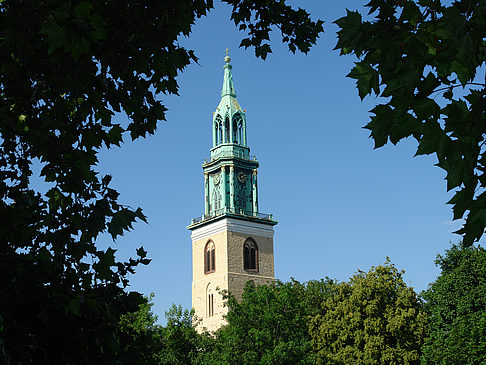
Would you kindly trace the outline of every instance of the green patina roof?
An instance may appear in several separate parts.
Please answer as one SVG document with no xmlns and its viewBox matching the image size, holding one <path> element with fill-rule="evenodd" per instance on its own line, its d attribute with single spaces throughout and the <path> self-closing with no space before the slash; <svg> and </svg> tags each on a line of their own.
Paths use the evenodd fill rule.
<svg viewBox="0 0 486 365">
<path fill-rule="evenodd" d="M 229 63 L 231 60 L 229 56 L 225 56 L 224 74 L 223 85 L 221 93 L 221 99 L 217 108 L 215 114 L 220 114 L 223 118 L 226 114 L 232 116 L 237 112 L 244 113 L 236 98 L 236 91 L 235 91 L 232 73 L 232 65 Z"/>
<path fill-rule="evenodd" d="M 221 99 L 217 108 L 213 115 L 212 129 L 213 133 L 213 145 L 209 162 L 205 161 L 203 168 L 205 175 L 205 211 L 204 215 L 193 220 L 188 228 L 192 229 L 223 217 L 230 217 L 273 225 L 277 224 L 269 214 L 260 213 L 258 209 L 257 169 L 259 165 L 255 157 L 249 155 L 250 150 L 247 145 L 246 130 L 246 119 L 245 112 L 237 102 L 232 73 L 231 59 L 227 54 L 225 59 L 223 85 L 221 93 Z"/>
</svg>

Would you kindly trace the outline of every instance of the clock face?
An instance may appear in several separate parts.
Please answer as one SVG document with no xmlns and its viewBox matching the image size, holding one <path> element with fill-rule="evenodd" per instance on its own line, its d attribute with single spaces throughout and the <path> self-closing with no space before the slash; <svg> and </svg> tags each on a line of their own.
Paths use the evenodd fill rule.
<svg viewBox="0 0 486 365">
<path fill-rule="evenodd" d="M 247 179 L 247 175 L 244 172 L 240 171 L 237 176 L 239 182 L 241 183 L 245 183 Z"/>
</svg>

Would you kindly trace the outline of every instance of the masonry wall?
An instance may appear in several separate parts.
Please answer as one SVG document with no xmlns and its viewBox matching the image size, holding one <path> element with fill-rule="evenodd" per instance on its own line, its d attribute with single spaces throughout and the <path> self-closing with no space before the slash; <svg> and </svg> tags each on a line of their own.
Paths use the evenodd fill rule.
<svg viewBox="0 0 486 365">
<path fill-rule="evenodd" d="M 223 305 L 223 301 L 219 290 L 228 290 L 227 253 L 227 232 L 225 231 L 194 241 L 193 242 L 193 273 L 192 296 L 192 306 L 197 317 L 201 322 L 198 328 L 204 327 L 210 331 L 214 331 L 222 325 L 223 321 L 223 316 L 226 312 L 226 308 Z M 208 241 L 212 241 L 215 245 L 215 272 L 207 274 L 204 273 L 204 250 Z M 213 293 L 214 303 L 214 315 L 209 317 L 209 311 L 207 299 L 210 293 Z"/>
<path fill-rule="evenodd" d="M 274 280 L 274 266 L 273 243 L 273 238 L 251 235 L 246 233 L 234 232 L 228 231 L 228 270 L 229 276 L 228 285 L 228 289 L 237 299 L 241 299 L 244 287 L 247 281 L 252 281 L 257 285 L 264 284 Z M 244 271 L 244 260 L 243 247 L 245 242 L 248 238 L 252 238 L 258 246 L 258 272 Z"/>
<path fill-rule="evenodd" d="M 240 300 L 246 282 L 251 280 L 257 285 L 265 284 L 274 280 L 273 227 L 267 227 L 260 223 L 244 221 L 242 225 L 234 219 L 226 221 L 214 222 L 194 231 L 192 236 L 193 266 L 192 301 L 192 305 L 196 315 L 201 321 L 197 327 L 200 331 L 204 328 L 210 331 L 214 331 L 224 324 L 224 316 L 227 312 L 227 308 L 223 304 L 223 299 L 220 290 L 229 291 Z M 244 270 L 243 251 L 243 246 L 246 240 L 251 237 L 258 246 L 258 272 Z M 206 245 L 211 240 L 215 245 L 215 272 L 204 274 L 204 252 Z M 208 299 L 209 294 L 213 294 L 214 315 L 209 317 Z"/>
</svg>

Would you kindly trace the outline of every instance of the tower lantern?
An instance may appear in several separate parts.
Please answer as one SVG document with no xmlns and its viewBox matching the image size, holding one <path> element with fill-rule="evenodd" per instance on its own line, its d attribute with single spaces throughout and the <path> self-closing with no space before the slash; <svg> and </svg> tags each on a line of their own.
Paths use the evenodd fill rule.
<svg viewBox="0 0 486 365">
<path fill-rule="evenodd" d="M 201 321 L 198 329 L 206 328 L 212 332 L 224 324 L 223 316 L 228 310 L 223 305 L 221 290 L 227 290 L 240 299 L 246 281 L 251 281 L 257 285 L 267 283 L 274 280 L 273 227 L 277 222 L 273 220 L 271 215 L 260 213 L 258 206 L 257 171 L 259 165 L 257 159 L 250 155 L 250 150 L 247 144 L 246 115 L 236 99 L 236 93 L 233 80 L 231 60 L 226 49 L 223 84 L 220 101 L 213 114 L 212 125 L 212 137 L 213 141 L 209 159 L 203 163 L 205 203 L 204 214 L 200 217 L 193 219 L 188 227 L 191 231 L 193 259 L 192 305 L 196 315 Z"/>
</svg>

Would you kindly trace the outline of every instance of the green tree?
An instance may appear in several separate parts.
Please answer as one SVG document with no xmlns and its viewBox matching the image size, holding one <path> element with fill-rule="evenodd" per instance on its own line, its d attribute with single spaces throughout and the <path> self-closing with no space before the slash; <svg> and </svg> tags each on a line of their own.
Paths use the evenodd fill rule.
<svg viewBox="0 0 486 365">
<path fill-rule="evenodd" d="M 165 327 L 156 323 L 158 317 L 152 313 L 152 294 L 145 302 L 139 305 L 138 311 L 122 315 L 120 322 L 122 334 L 121 342 L 123 347 L 118 357 L 128 364 L 159 365 L 172 365 L 195 364 L 200 353 L 206 351 L 207 344 L 212 344 L 213 340 L 206 333 L 202 334 L 197 333 L 193 324 L 193 313 L 173 304 L 171 308 L 165 313 L 167 323 Z"/>
<path fill-rule="evenodd" d="M 160 350 L 162 345 L 160 339 L 161 326 L 156 323 L 158 317 L 152 312 L 153 300 L 153 293 L 147 298 L 146 296 L 144 302 L 140 304 L 137 311 L 124 314 L 120 317 L 120 347 L 119 358 L 124 360 L 126 364 L 154 365 L 158 364 L 157 358 L 157 354 Z"/>
<path fill-rule="evenodd" d="M 425 306 L 429 320 L 429 335 L 426 339 L 423 349 L 423 364 L 452 364 L 477 365 L 486 363 L 486 250 L 481 247 L 465 247 L 461 245 L 453 245 L 451 249 L 447 250 L 445 255 L 437 257 L 436 263 L 441 269 L 441 273 L 437 279 L 422 295 L 426 301 Z"/>
<path fill-rule="evenodd" d="M 486 142 L 486 87 L 484 73 L 486 46 L 486 2 L 481 0 L 460 0 L 443 2 L 439 0 L 372 0 L 366 5 L 370 12 L 364 19 L 358 12 L 348 11 L 346 16 L 335 22 L 340 28 L 336 47 L 343 54 L 354 54 L 358 60 L 348 76 L 357 80 L 357 87 L 361 98 L 374 93 L 380 97 L 380 103 L 371 110 L 371 121 L 364 127 L 370 130 L 376 149 L 390 142 L 395 144 L 404 138 L 412 136 L 419 142 L 416 155 L 435 154 L 438 166 L 446 171 L 447 190 L 455 189 L 455 194 L 449 202 L 453 207 L 453 219 L 466 218 L 465 225 L 457 232 L 463 235 L 464 245 L 470 245 L 481 237 L 486 227 L 486 156 L 484 146 Z"/>
<path fill-rule="evenodd" d="M 213 351 L 200 355 L 199 361 L 204 364 L 287 364 L 314 364 L 315 360 L 308 331 L 308 323 L 310 316 L 315 315 L 320 303 L 328 298 L 334 285 L 332 281 L 328 279 L 317 281 L 312 281 L 302 284 L 294 280 L 286 283 L 278 282 L 268 285 L 255 286 L 249 282 L 245 287 L 241 302 L 229 295 L 227 301 L 229 312 L 226 317 L 228 324 L 220 329 L 216 334 Z"/>
<path fill-rule="evenodd" d="M 137 250 L 138 258 L 119 263 L 112 248 L 101 249 L 96 244 L 99 235 L 107 232 L 115 239 L 131 228 L 136 220 L 146 221 L 141 209 L 128 208 L 118 201 L 119 193 L 110 187 L 111 176 L 101 176 L 95 171 L 99 149 L 116 147 L 129 138 L 133 140 L 154 133 L 158 122 L 165 119 L 165 108 L 160 100 L 160 95 L 178 93 L 177 75 L 196 58 L 193 51 L 182 48 L 178 42 L 179 36 L 189 36 L 194 21 L 212 8 L 212 0 L 120 1 L 64 0 L 1 0 L 0 5 L 0 355 L 3 363 L 115 363 L 120 349 L 120 316 L 137 310 L 143 299 L 139 294 L 126 292 L 129 273 L 133 273 L 137 265 L 149 263 L 143 248 Z M 254 47 L 257 56 L 263 58 L 271 51 L 268 41 L 272 25 L 279 27 L 290 49 L 307 52 L 322 30 L 322 22 L 313 22 L 305 11 L 292 9 L 282 1 L 225 0 L 233 7 L 232 21 L 248 34 L 241 45 Z M 47 192 L 35 190 L 31 182 L 33 163 L 40 165 L 42 178 L 47 182 Z M 112 117 L 117 113 L 124 113 L 130 118 L 126 125 L 117 124 Z"/>
<path fill-rule="evenodd" d="M 161 347 L 156 356 L 158 361 L 157 364 L 164 365 L 172 365 L 195 364 L 200 353 L 206 352 L 206 347 L 211 340 L 206 333 L 200 334 L 196 332 L 193 321 L 193 312 L 179 306 L 173 305 L 166 314 L 167 325 L 161 329 L 159 340 Z"/>
<path fill-rule="evenodd" d="M 322 303 L 321 313 L 315 316 L 310 323 L 310 331 L 314 348 L 317 352 L 317 364 L 418 364 L 420 357 L 420 349 L 424 339 L 426 326 L 426 319 L 425 314 L 422 310 L 420 300 L 412 288 L 407 287 L 402 278 L 403 272 L 398 271 L 388 260 L 384 265 L 373 267 L 366 273 L 360 271 L 347 282 L 340 283 L 336 286 L 333 296 Z"/>
</svg>

